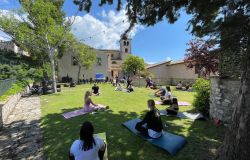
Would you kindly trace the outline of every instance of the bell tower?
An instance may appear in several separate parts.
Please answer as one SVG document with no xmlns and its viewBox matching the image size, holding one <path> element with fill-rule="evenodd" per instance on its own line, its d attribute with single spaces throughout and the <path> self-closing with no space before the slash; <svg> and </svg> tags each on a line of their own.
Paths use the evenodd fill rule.
<svg viewBox="0 0 250 160">
<path fill-rule="evenodd" d="M 126 55 L 131 54 L 131 39 L 127 38 L 127 36 L 122 36 L 120 42 L 120 52 L 122 60 L 123 60 L 128 56 Z"/>
</svg>

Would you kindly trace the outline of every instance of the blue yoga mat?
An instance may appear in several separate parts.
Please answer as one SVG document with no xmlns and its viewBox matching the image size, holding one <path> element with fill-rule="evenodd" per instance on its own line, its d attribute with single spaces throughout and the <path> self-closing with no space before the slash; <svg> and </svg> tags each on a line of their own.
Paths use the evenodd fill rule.
<svg viewBox="0 0 250 160">
<path fill-rule="evenodd" d="M 149 137 L 142 134 L 135 129 L 136 122 L 137 123 L 141 121 L 139 118 L 138 118 L 126 122 L 122 124 L 124 126 L 130 130 L 130 131 L 146 140 L 150 143 L 167 151 L 172 155 L 174 155 L 181 149 L 182 149 L 186 142 L 185 138 L 180 136 L 169 133 L 164 131 L 164 133 L 161 137 L 157 139 L 153 139 Z"/>
</svg>

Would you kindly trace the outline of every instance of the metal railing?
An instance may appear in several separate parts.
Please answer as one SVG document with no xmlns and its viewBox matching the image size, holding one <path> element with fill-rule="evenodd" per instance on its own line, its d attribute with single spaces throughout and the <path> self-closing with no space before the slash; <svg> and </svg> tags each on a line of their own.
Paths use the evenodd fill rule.
<svg viewBox="0 0 250 160">
<path fill-rule="evenodd" d="M 0 97 L 2 95 L 11 88 L 12 84 L 15 83 L 16 80 L 14 79 L 7 79 L 5 80 L 0 80 Z"/>
</svg>

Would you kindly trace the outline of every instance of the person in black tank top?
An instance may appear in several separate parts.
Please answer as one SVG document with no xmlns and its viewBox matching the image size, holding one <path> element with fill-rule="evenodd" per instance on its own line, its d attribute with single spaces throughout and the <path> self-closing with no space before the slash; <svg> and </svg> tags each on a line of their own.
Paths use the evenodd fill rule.
<svg viewBox="0 0 250 160">
<path fill-rule="evenodd" d="M 92 88 L 92 94 L 97 96 L 100 95 L 99 88 L 100 87 L 96 85 L 96 82 Z"/>
<path fill-rule="evenodd" d="M 154 100 L 150 99 L 149 101 L 148 99 L 148 107 L 150 110 L 151 111 L 147 112 L 143 120 L 142 121 L 137 123 L 135 127 L 135 129 L 144 134 L 152 138 L 159 138 L 161 135 L 163 128 L 162 122 L 159 111 L 155 106 L 155 104 Z M 146 124 L 146 126 L 143 125 Z"/>
</svg>

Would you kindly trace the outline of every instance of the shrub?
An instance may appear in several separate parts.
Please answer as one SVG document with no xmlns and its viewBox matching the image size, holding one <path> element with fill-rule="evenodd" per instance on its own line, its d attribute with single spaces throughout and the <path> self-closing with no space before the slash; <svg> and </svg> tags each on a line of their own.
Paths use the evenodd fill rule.
<svg viewBox="0 0 250 160">
<path fill-rule="evenodd" d="M 210 89 L 210 81 L 202 78 L 198 78 L 193 86 L 196 91 L 195 97 L 193 102 L 193 106 L 199 111 L 203 114 L 207 116 L 209 115 L 209 105 Z"/>
<path fill-rule="evenodd" d="M 4 93 L 4 94 L 0 96 L 0 101 L 4 101 L 8 99 L 8 97 L 20 92 L 26 87 L 29 82 L 28 81 L 20 82 L 22 81 L 18 81 L 14 83 L 13 83 L 10 89 Z"/>
</svg>

